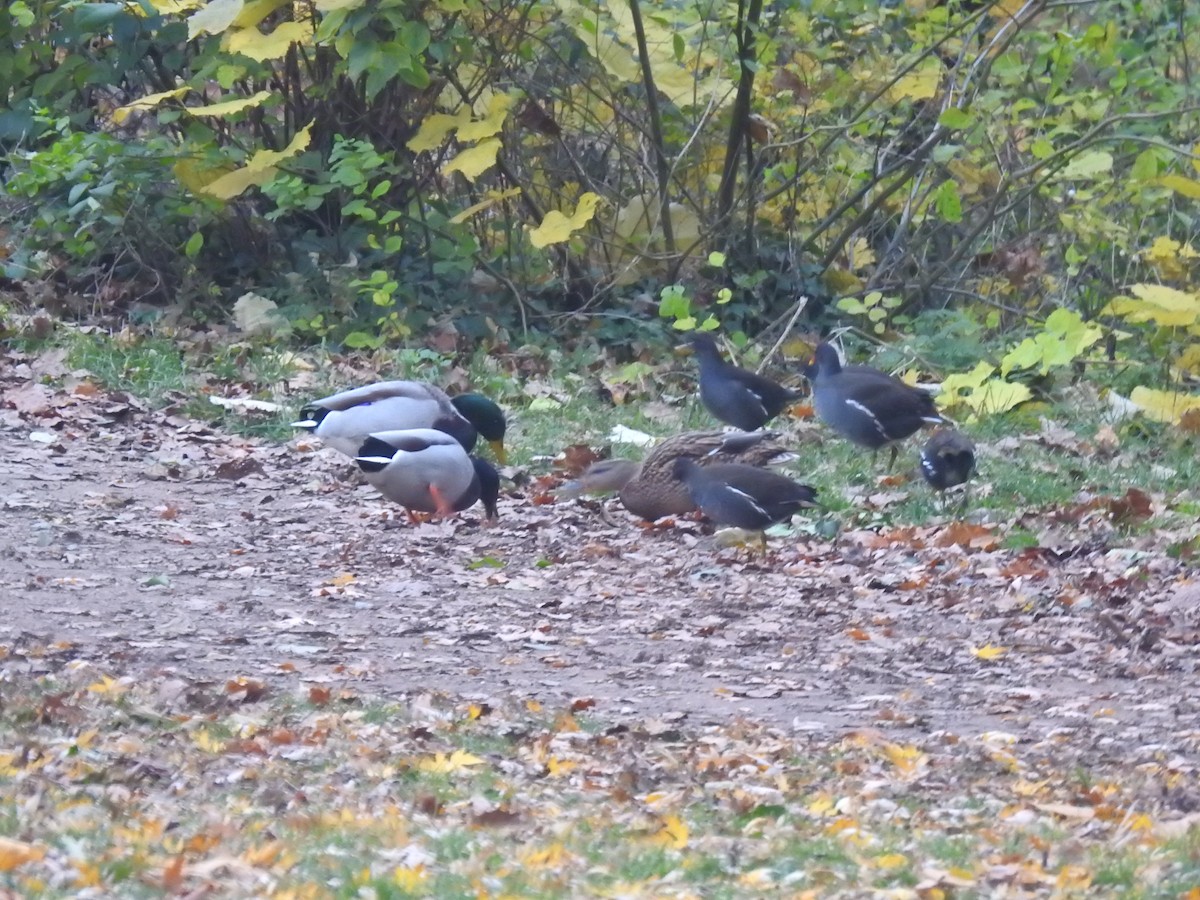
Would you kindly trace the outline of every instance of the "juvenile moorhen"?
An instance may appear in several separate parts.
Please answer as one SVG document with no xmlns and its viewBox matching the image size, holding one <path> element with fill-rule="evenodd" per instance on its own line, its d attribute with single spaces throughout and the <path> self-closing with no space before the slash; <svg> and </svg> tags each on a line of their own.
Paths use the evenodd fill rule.
<svg viewBox="0 0 1200 900">
<path fill-rule="evenodd" d="M 959 430 L 943 428 L 935 431 L 921 450 L 921 471 L 927 483 L 938 492 L 968 482 L 976 468 L 975 447 L 972 441 Z"/>
</svg>

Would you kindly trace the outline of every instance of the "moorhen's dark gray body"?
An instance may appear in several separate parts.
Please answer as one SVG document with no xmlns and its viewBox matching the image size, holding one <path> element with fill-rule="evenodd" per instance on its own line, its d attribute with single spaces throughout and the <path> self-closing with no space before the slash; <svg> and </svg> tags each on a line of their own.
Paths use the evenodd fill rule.
<svg viewBox="0 0 1200 900">
<path fill-rule="evenodd" d="M 825 342 L 817 346 L 805 371 L 812 381 L 814 410 L 821 420 L 851 442 L 874 451 L 910 436 L 925 425 L 945 422 L 937 410 L 931 395 L 879 370 L 864 366 L 843 366 L 834 347 Z"/>
<path fill-rule="evenodd" d="M 750 530 L 762 531 L 771 525 L 788 519 L 799 510 L 816 506 L 816 490 L 770 470 L 734 463 L 700 466 L 693 459 L 681 458 L 674 463 L 675 476 L 683 482 L 697 507 L 715 523 Z"/>
<path fill-rule="evenodd" d="M 799 392 L 786 388 L 774 381 L 727 362 L 722 358 L 713 338 L 706 334 L 695 334 L 690 341 L 699 361 L 700 371 L 699 385 L 701 402 L 715 418 L 744 431 L 756 431 L 783 411 L 788 404 L 800 398 Z"/>
</svg>

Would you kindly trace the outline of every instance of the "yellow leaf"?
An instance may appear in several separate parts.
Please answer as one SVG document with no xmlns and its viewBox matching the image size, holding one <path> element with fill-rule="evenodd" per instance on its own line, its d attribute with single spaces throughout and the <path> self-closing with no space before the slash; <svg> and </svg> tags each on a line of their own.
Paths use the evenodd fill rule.
<svg viewBox="0 0 1200 900">
<path fill-rule="evenodd" d="M 971 651 L 974 656 L 985 661 L 990 661 L 999 658 L 1008 652 L 1008 648 L 988 644 L 981 647 L 972 647 Z"/>
<path fill-rule="evenodd" d="M 1200 181 L 1187 178 L 1179 175 L 1170 174 L 1162 176 L 1158 180 L 1160 184 L 1190 199 L 1200 199 Z"/>
<path fill-rule="evenodd" d="M 1064 891 L 1084 891 L 1090 887 L 1092 880 L 1091 871 L 1083 866 L 1077 865 L 1066 865 L 1059 872 L 1055 882 L 1057 890 Z"/>
<path fill-rule="evenodd" d="M 281 151 L 262 150 L 254 154 L 245 166 L 218 178 L 204 187 L 201 191 L 221 199 L 230 199 L 240 194 L 249 187 L 266 183 L 274 176 L 277 164 L 285 159 L 298 154 L 307 148 L 311 135 L 312 122 L 295 135 L 289 145 Z"/>
<path fill-rule="evenodd" d="M 241 54 L 259 62 L 283 58 L 293 43 L 304 45 L 311 43 L 313 33 L 311 25 L 303 22 L 283 22 L 268 34 L 263 34 L 256 28 L 240 29 L 229 34 L 226 39 L 226 46 L 229 51 Z"/>
<path fill-rule="evenodd" d="M 834 811 L 835 804 L 832 798 L 827 795 L 820 795 L 808 804 L 807 811 L 814 816 L 825 816 Z"/>
<path fill-rule="evenodd" d="M 393 880 L 402 891 L 411 894 L 418 894 L 423 893 L 422 886 L 427 877 L 426 867 L 422 864 L 410 867 L 397 867 L 393 874 Z"/>
<path fill-rule="evenodd" d="M 200 749 L 206 752 L 213 753 L 220 753 L 224 750 L 225 742 L 215 737 L 206 729 L 202 728 L 193 733 L 192 738 L 194 744 Z"/>
<path fill-rule="evenodd" d="M 440 147 L 451 132 L 470 123 L 471 119 L 471 109 L 465 106 L 453 115 L 439 113 L 429 116 L 422 123 L 414 137 L 408 141 L 406 145 L 409 150 L 416 153 L 432 150 Z"/>
<path fill-rule="evenodd" d="M 1000 378 L 989 378 L 976 384 L 979 373 L 986 370 L 994 373 L 994 367 L 981 362 L 972 372 L 948 376 L 942 383 L 942 392 L 938 397 L 939 405 L 947 408 L 960 404 L 968 407 L 977 414 L 997 414 L 1005 412 L 1026 401 L 1033 395 L 1031 391 L 1025 384 L 1008 382 Z"/>
<path fill-rule="evenodd" d="M 5 837 L 0 837 L 0 872 L 8 872 L 26 863 L 43 859 L 46 853 L 45 848 L 17 840 Z"/>
<path fill-rule="evenodd" d="M 461 172 L 468 181 L 474 182 L 476 178 L 494 165 L 502 142 L 498 139 L 489 139 L 462 151 L 452 160 L 443 167 L 443 172 L 448 175 L 456 171 Z"/>
<path fill-rule="evenodd" d="M 525 705 L 527 710 L 532 713 L 536 713 L 541 712 L 542 706 L 539 701 L 533 699 L 525 700 Z"/>
<path fill-rule="evenodd" d="M 462 750 L 456 750 L 448 756 L 440 752 L 431 757 L 427 757 L 418 761 L 417 768 L 421 771 L 436 774 L 450 774 L 472 766 L 483 764 L 485 760 Z"/>
<path fill-rule="evenodd" d="M 473 721 L 479 719 L 483 712 L 483 707 L 477 704 L 469 704 L 467 712 L 467 716 L 468 720 Z"/>
<path fill-rule="evenodd" d="M 457 214 L 450 219 L 451 224 L 459 224 L 468 220 L 480 212 L 484 211 L 505 200 L 519 195 L 522 190 L 519 186 L 501 191 L 489 191 L 483 200 L 471 206 Z"/>
<path fill-rule="evenodd" d="M 341 587 L 348 585 L 356 581 L 356 577 L 351 573 L 343 572 L 330 579 L 327 583 L 332 586 Z"/>
<path fill-rule="evenodd" d="M 538 850 L 531 850 L 522 851 L 519 856 L 522 866 L 533 868 L 545 868 L 560 869 L 571 857 L 561 843 L 554 843 L 548 847 Z"/>
<path fill-rule="evenodd" d="M 1175 361 L 1175 365 L 1181 368 L 1184 372 L 1188 372 L 1194 374 L 1200 374 L 1200 343 L 1189 344 L 1178 357 Z"/>
<path fill-rule="evenodd" d="M 164 15 L 180 15 L 191 10 L 198 8 L 204 3 L 204 0 L 148 0 L 150 6 L 157 12 Z"/>
<path fill-rule="evenodd" d="M 667 815 L 663 820 L 660 828 L 653 838 L 654 843 L 673 849 L 682 849 L 686 847 L 688 842 L 689 832 L 687 825 L 676 815 Z"/>
<path fill-rule="evenodd" d="M 256 26 L 269 15 L 278 9 L 288 4 L 290 0 L 251 0 L 245 2 L 242 10 L 237 16 L 232 24 L 238 28 L 252 28 Z"/>
<path fill-rule="evenodd" d="M 283 842 L 277 841 L 270 841 L 264 845 L 247 850 L 243 855 L 243 859 L 252 866 L 261 867 L 271 867 L 279 857 L 284 848 Z"/>
<path fill-rule="evenodd" d="M 172 170 L 180 184 L 193 193 L 201 193 L 206 185 L 223 175 L 235 169 L 232 165 L 218 166 L 213 166 L 197 158 L 187 156 L 183 156 L 173 165 Z"/>
<path fill-rule="evenodd" d="M 73 883 L 74 888 L 98 888 L 104 883 L 104 874 L 97 864 L 81 860 L 75 860 L 71 862 L 77 873 Z"/>
<path fill-rule="evenodd" d="M 936 60 L 930 60 L 900 78 L 887 89 L 886 95 L 890 101 L 896 102 L 905 99 L 921 100 L 935 97 L 944 70 Z"/>
<path fill-rule="evenodd" d="M 891 762 L 897 769 L 906 774 L 910 774 L 926 763 L 927 759 L 926 755 L 917 748 L 905 745 L 887 744 L 884 749 L 887 756 Z"/>
<path fill-rule="evenodd" d="M 481 119 L 460 125 L 458 131 L 458 139 L 465 142 L 472 142 L 491 137 L 501 132 L 508 111 L 514 100 L 514 96 L 502 93 L 497 93 L 492 96 L 489 102 L 487 114 Z"/>
<path fill-rule="evenodd" d="M 268 91 L 260 91 L 251 97 L 241 98 L 216 103 L 201 107 L 188 107 L 188 111 L 191 115 L 201 117 L 230 115 L 252 107 L 258 106 L 273 95 Z"/>
<path fill-rule="evenodd" d="M 876 260 L 875 254 L 868 241 L 862 237 L 858 237 L 851 246 L 849 254 L 853 271 L 861 272 L 870 268 L 875 264 Z"/>
<path fill-rule="evenodd" d="M 112 115 L 113 121 L 117 124 L 123 124 L 132 112 L 137 111 L 153 109 L 167 99 L 174 99 L 182 97 L 192 90 L 188 86 L 145 96 L 113 111 Z"/>
<path fill-rule="evenodd" d="M 551 244 L 565 242 L 576 231 L 585 226 L 594 216 L 600 198 L 596 193 L 586 192 L 580 199 L 575 212 L 568 216 L 556 209 L 547 213 L 541 224 L 530 231 L 530 239 L 533 246 L 540 249 Z"/>
<path fill-rule="evenodd" d="M 552 777 L 560 777 L 567 774 L 577 767 L 577 762 L 566 760 L 560 760 L 555 756 L 551 756 L 546 763 L 548 774 Z"/>
<path fill-rule="evenodd" d="M 101 680 L 90 685 L 87 690 L 92 693 L 103 695 L 109 695 L 118 696 L 125 693 L 130 689 L 132 682 L 128 679 L 113 679 L 106 675 L 102 675 Z"/>
<path fill-rule="evenodd" d="M 884 869 L 896 869 L 908 865 L 909 861 L 907 857 L 899 853 L 889 853 L 875 858 L 874 863 L 876 867 Z"/>
<path fill-rule="evenodd" d="M 191 41 L 205 33 L 216 35 L 223 33 L 233 22 L 242 11 L 244 5 L 243 0 L 211 0 L 197 12 L 188 17 L 188 36 Z"/>
<path fill-rule="evenodd" d="M 1177 423 L 1185 414 L 1194 409 L 1200 409 L 1200 395 L 1192 395 L 1175 392 L 1154 390 L 1143 386 L 1137 386 L 1130 395 L 1130 401 L 1144 412 L 1148 418 L 1159 422 Z"/>
</svg>

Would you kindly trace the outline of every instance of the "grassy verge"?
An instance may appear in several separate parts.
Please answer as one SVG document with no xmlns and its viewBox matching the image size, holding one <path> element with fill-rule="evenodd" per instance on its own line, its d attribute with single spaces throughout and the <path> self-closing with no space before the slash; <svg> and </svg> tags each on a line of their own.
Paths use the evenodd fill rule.
<svg viewBox="0 0 1200 900">
<path fill-rule="evenodd" d="M 1029 896 L 1190 897 L 1200 878 L 1200 831 L 1149 816 L 1143 799 L 1185 778 L 1167 764 L 1125 772 L 1052 765 L 1049 745 L 1019 749 L 1001 734 L 960 742 L 936 735 L 920 746 L 895 744 L 871 730 L 837 740 L 797 739 L 748 725 L 690 733 L 659 723 L 615 729 L 585 718 L 586 709 L 543 710 L 533 701 L 505 710 L 429 695 L 398 704 L 314 685 L 304 695 L 269 697 L 254 681 L 202 686 L 172 680 L 113 679 L 85 662 L 64 663 L 69 648 L 51 646 L 34 654 L 53 674 L 4 682 L 0 776 L 0 885 L 25 897 L 100 895 L 134 897 L 198 891 L 249 897 L 554 897 L 571 896 L 726 897 L 769 894 L 813 897 L 878 890 L 899 897 L 982 896 L 1007 891 Z"/>
<path fill-rule="evenodd" d="M 504 362 L 481 354 L 460 368 L 431 350 L 400 350 L 366 359 L 334 359 L 317 350 L 305 355 L 269 345 L 188 340 L 132 334 L 81 333 L 64 329 L 25 347 L 30 353 L 63 348 L 67 366 L 112 389 L 127 391 L 156 406 L 172 405 L 188 416 L 217 424 L 231 433 L 283 442 L 296 433 L 288 426 L 306 399 L 381 378 L 413 378 L 455 383 L 493 396 L 510 411 L 512 459 L 517 465 L 545 471 L 548 458 L 574 442 L 603 447 L 617 424 L 657 435 L 718 427 L 689 393 L 688 363 L 671 367 L 668 377 L 655 379 L 646 365 L 598 368 L 595 361 L 550 350 L 530 361 L 518 354 Z M 1192 442 L 1169 427 L 1137 419 L 1109 422 L 1107 404 L 1083 392 L 1060 405 L 1036 404 L 1016 413 L 963 426 L 980 443 L 979 476 L 968 507 L 975 519 L 1005 523 L 1052 513 L 1068 527 L 1086 516 L 1089 510 L 1134 490 L 1154 495 L 1150 508 L 1112 516 L 1120 527 L 1132 532 L 1175 527 L 1196 517 L 1200 502 L 1190 487 L 1200 480 L 1200 466 Z M 884 452 L 877 461 L 816 425 L 779 420 L 774 424 L 796 445 L 799 456 L 790 473 L 817 486 L 840 527 L 920 524 L 946 514 L 948 506 L 924 487 L 916 473 L 919 436 L 906 445 L 889 477 Z M 210 403 L 211 395 L 275 401 L 278 411 L 235 410 Z M 615 405 L 604 397 L 604 382 L 622 379 L 624 405 Z M 616 445 L 614 454 L 638 457 L 641 449 Z"/>
</svg>

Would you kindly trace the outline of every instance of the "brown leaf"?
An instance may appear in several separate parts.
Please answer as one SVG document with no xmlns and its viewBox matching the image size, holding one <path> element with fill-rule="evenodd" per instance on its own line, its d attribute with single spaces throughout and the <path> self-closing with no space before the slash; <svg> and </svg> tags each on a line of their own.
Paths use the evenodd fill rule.
<svg viewBox="0 0 1200 900">
<path fill-rule="evenodd" d="M 1153 505 L 1149 496 L 1136 488 L 1129 488 L 1123 498 L 1109 498 L 1108 505 L 1110 514 L 1114 522 L 1118 524 L 1127 524 L 1137 520 L 1149 518 L 1153 512 Z"/>
<path fill-rule="evenodd" d="M 521 818 L 520 814 L 505 807 L 498 807 L 473 815 L 472 823 L 477 827 L 507 827 L 517 824 Z"/>
<path fill-rule="evenodd" d="M 253 457 L 246 456 L 242 458 L 224 462 L 217 466 L 214 474 L 219 478 L 230 480 L 239 480 L 252 474 L 265 474 L 262 463 Z"/>
<path fill-rule="evenodd" d="M 7 390 L 3 395 L 3 402 L 24 415 L 45 415 L 53 410 L 52 393 L 44 386 L 34 382 L 30 382 L 19 387 Z"/>
<path fill-rule="evenodd" d="M 329 703 L 331 696 L 331 691 L 328 687 L 315 686 L 309 687 L 308 698 L 309 703 L 315 706 L 323 706 Z"/>
<path fill-rule="evenodd" d="M 564 448 L 553 460 L 553 467 L 568 477 L 576 477 L 602 457 L 588 444 L 575 444 Z"/>
</svg>

